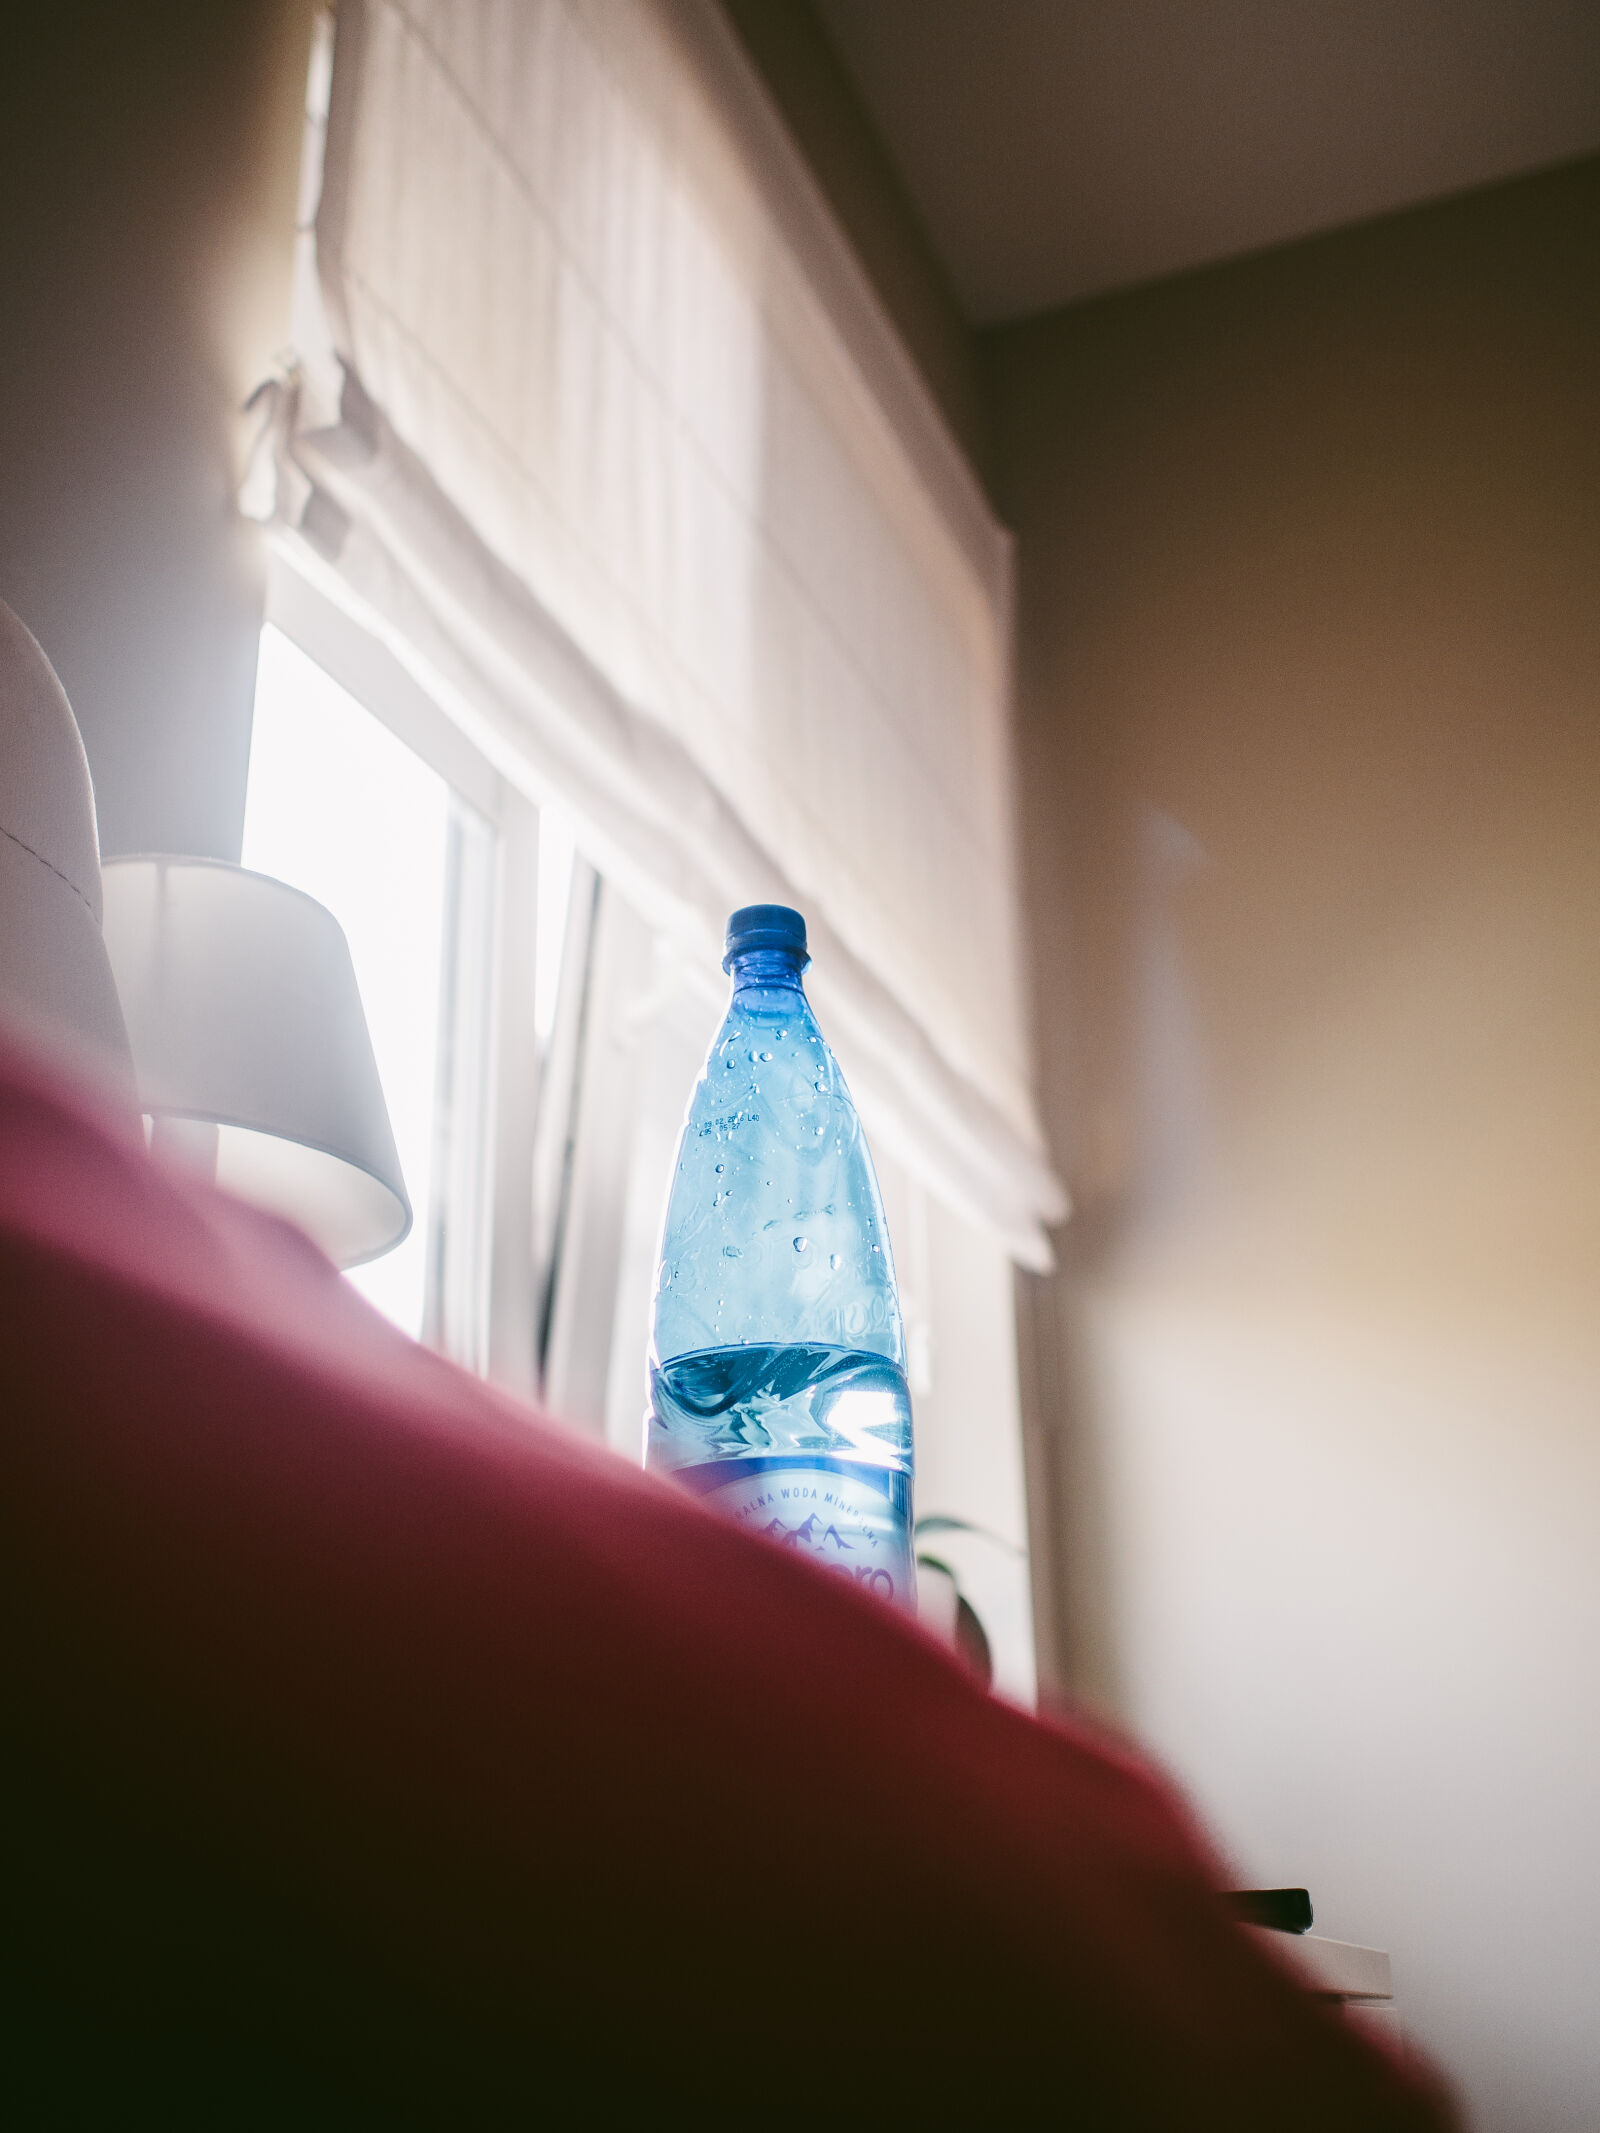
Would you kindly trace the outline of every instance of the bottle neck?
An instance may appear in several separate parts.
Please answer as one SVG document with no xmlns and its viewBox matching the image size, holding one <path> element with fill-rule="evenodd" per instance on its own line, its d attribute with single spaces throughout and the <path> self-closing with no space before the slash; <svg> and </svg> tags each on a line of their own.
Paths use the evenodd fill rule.
<svg viewBox="0 0 1600 2133">
<path fill-rule="evenodd" d="M 750 950 L 735 956 L 728 962 L 734 997 L 751 992 L 787 991 L 803 995 L 803 958 L 789 950 L 764 948 Z"/>
</svg>

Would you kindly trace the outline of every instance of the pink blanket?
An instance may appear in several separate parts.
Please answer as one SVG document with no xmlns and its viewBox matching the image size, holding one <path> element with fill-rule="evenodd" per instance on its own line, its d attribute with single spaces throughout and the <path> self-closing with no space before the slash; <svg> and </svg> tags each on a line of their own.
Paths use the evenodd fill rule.
<svg viewBox="0 0 1600 2133">
<path fill-rule="evenodd" d="M 1219 1867 L 1163 1782 L 1089 1728 L 1044 1725 L 986 1696 L 909 1623 L 404 1341 L 294 1231 L 166 1173 L 18 1054 L 0 1051 L 0 1665 L 3 1669 L 6 2093 L 101 2122 L 376 2125 L 610 2122 L 645 2112 L 679 2122 L 1403 2129 L 1448 2123 L 1433 2086 L 1356 2035 L 1222 1916 Z"/>
</svg>

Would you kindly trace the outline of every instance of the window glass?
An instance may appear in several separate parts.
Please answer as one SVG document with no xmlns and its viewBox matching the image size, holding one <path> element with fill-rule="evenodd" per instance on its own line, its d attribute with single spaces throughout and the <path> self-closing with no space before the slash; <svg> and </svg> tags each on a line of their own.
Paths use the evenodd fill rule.
<svg viewBox="0 0 1600 2133">
<path fill-rule="evenodd" d="M 452 795 L 448 784 L 281 632 L 269 626 L 262 634 L 242 855 L 243 865 L 286 881 L 322 902 L 340 922 L 348 941 L 415 1221 L 399 1248 L 348 1277 L 388 1316 L 414 1336 L 424 1331 L 433 1209 L 444 931 L 452 861 Z"/>
</svg>

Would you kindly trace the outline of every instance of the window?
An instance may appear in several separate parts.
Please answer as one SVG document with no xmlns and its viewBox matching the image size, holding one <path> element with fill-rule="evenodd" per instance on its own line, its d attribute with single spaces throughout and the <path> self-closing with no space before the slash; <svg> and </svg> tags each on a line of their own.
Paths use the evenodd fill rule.
<svg viewBox="0 0 1600 2133">
<path fill-rule="evenodd" d="M 497 1196 L 502 1257 L 512 1251 L 517 1191 L 496 1192 L 500 1149 L 530 1145 L 543 1059 L 556 1026 L 574 859 L 571 837 L 551 810 L 541 816 L 501 781 L 389 659 L 292 574 L 275 565 L 261 642 L 242 863 L 292 883 L 329 907 L 346 932 L 413 1211 L 413 1229 L 396 1251 L 348 1276 L 398 1326 L 473 1369 L 490 1369 L 498 1340 L 502 1375 L 527 1390 L 536 1385 L 535 1302 L 506 1303 L 493 1325 Z M 497 1046 L 510 1047 L 512 1070 L 498 1075 Z"/>
<path fill-rule="evenodd" d="M 554 1412 L 635 1459 L 641 1447 L 649 1314 L 661 1216 L 684 1105 L 724 1006 L 721 970 L 693 966 L 659 918 L 582 858 L 559 805 L 535 806 L 506 782 L 386 652 L 280 559 L 274 560 L 261 650 L 243 860 L 317 896 L 345 926 L 414 1211 L 413 1231 L 394 1253 L 347 1277 L 397 1324 L 467 1366 L 544 1399 Z M 883 1149 L 876 1150 L 905 1310 L 917 1425 L 920 1506 L 975 1528 L 939 1536 L 991 1638 L 999 1683 L 1024 1699 L 1033 1692 L 1026 1558 L 1000 1536 L 1020 1526 L 1021 1482 L 1009 1266 L 989 1238 L 936 1201 Z"/>
<path fill-rule="evenodd" d="M 723 1006 L 713 941 L 728 906 L 782 892 L 804 903 L 818 950 L 817 1003 L 868 1118 L 901 1276 L 917 1423 L 918 1493 L 989 1632 L 1001 1686 L 1031 1696 L 1032 1668 L 1010 1258 L 1037 1265 L 1062 1205 L 1029 1096 L 1010 865 L 1006 702 L 1010 550 L 715 11 L 633 0 L 602 10 L 557 0 L 526 18 L 468 0 L 367 0 L 341 15 L 331 106 L 324 33 L 309 98 L 292 369 L 269 385 L 247 507 L 273 528 L 274 555 L 245 860 L 298 881 L 345 920 L 417 1215 L 406 1257 L 354 1277 L 410 1330 L 636 1458 L 658 1229 L 683 1105 Z"/>
<path fill-rule="evenodd" d="M 403 1329 L 420 1337 L 429 1316 L 429 1243 L 436 1219 L 435 1163 L 436 1109 L 444 1092 L 441 1053 L 441 994 L 450 988 L 445 939 L 453 845 L 459 851 L 462 816 L 481 826 L 443 780 L 278 629 L 268 626 L 261 643 L 242 858 L 246 866 L 288 882 L 329 907 L 347 936 L 413 1213 L 413 1228 L 398 1249 L 351 1275 L 355 1284 Z"/>
</svg>

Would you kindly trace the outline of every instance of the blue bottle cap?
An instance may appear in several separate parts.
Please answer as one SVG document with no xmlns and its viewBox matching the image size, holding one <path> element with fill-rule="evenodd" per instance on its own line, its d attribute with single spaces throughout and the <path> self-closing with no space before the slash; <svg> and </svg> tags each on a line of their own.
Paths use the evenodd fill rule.
<svg viewBox="0 0 1600 2133">
<path fill-rule="evenodd" d="M 727 926 L 723 967 L 727 971 L 736 956 L 760 950 L 777 950 L 795 955 L 803 966 L 808 960 L 806 926 L 802 914 L 788 907 L 772 904 L 759 904 L 740 908 L 730 916 Z"/>
</svg>

